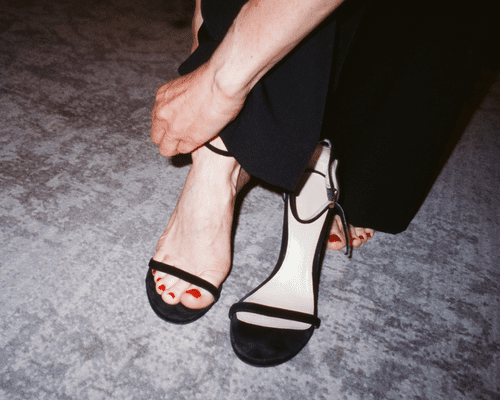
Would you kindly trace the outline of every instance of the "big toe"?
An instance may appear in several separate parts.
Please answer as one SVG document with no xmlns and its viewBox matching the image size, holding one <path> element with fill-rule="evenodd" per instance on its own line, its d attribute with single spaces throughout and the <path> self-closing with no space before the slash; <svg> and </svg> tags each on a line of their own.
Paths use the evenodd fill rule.
<svg viewBox="0 0 500 400">
<path fill-rule="evenodd" d="M 191 309 L 199 309 L 204 308 L 208 306 L 214 302 L 214 298 L 207 290 L 191 285 L 179 295 L 181 303 L 187 307 Z"/>
<path fill-rule="evenodd" d="M 327 247 L 330 249 L 335 250 L 340 250 L 345 247 L 345 243 L 339 235 L 335 233 L 331 233 L 329 238 L 328 241 Z"/>
<path fill-rule="evenodd" d="M 156 290 L 164 302 L 171 305 L 174 305 L 180 302 L 187 307 L 193 309 L 201 309 L 211 304 L 214 300 L 213 295 L 207 291 L 191 284 L 178 278 L 158 271 L 154 271 Z"/>
<path fill-rule="evenodd" d="M 330 230 L 330 234 L 327 245 L 328 248 L 334 250 L 340 250 L 344 248 L 346 244 L 345 237 L 339 215 L 336 215 L 333 222 Z"/>
</svg>

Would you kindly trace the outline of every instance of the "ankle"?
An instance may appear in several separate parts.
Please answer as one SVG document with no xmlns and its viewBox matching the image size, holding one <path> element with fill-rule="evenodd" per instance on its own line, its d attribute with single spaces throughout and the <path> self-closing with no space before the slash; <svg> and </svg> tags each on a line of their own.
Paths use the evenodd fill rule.
<svg viewBox="0 0 500 400">
<path fill-rule="evenodd" d="M 234 157 L 228 156 L 222 156 L 230 160 L 229 163 L 231 163 L 233 167 L 231 174 L 231 182 L 232 186 L 236 189 L 236 195 L 249 181 L 251 176 L 247 173 L 235 159 Z M 227 152 L 227 148 L 221 138 L 218 136 L 212 140 L 210 144 L 220 150 Z"/>
<path fill-rule="evenodd" d="M 204 146 L 201 147 L 192 152 L 193 168 L 199 173 L 206 176 L 214 185 L 225 185 L 229 184 L 236 193 L 236 189 L 239 184 L 239 180 L 241 167 L 234 157 L 220 155 L 216 153 Z M 227 151 L 226 147 L 221 139 L 217 137 L 210 143 L 215 147 L 221 150 Z"/>
</svg>

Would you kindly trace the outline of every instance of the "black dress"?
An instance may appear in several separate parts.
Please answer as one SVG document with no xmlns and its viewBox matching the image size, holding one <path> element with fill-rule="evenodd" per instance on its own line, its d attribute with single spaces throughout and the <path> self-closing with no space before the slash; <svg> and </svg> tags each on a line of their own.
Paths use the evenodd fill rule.
<svg viewBox="0 0 500 400">
<path fill-rule="evenodd" d="M 339 160 L 340 200 L 350 224 L 396 234 L 405 230 L 423 202 L 438 168 L 441 155 L 452 131 L 462 105 L 483 61 L 492 49 L 490 34 L 495 30 L 493 12 L 480 3 L 461 0 L 422 1 L 380 0 L 347 0 L 258 82 L 249 95 L 242 111 L 220 134 L 229 151 L 249 174 L 287 190 L 293 190 L 318 140 L 324 137 L 331 139 L 335 155 Z M 208 60 L 221 41 L 246 0 L 202 0 L 202 14 L 204 22 L 198 33 L 199 47 L 179 68 L 179 74 L 189 73 Z"/>
</svg>

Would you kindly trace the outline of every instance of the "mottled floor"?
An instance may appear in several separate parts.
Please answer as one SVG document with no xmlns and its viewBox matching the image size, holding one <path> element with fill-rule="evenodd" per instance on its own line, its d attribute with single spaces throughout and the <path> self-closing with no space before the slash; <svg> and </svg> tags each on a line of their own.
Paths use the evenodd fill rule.
<svg viewBox="0 0 500 400">
<path fill-rule="evenodd" d="M 281 239 L 282 200 L 278 193 L 256 185 L 243 200 L 235 237 L 234 268 L 224 287 L 222 299 L 202 320 L 188 326 L 173 326 L 160 321 L 150 309 L 145 293 L 144 279 L 149 258 L 175 204 L 189 166 L 162 158 L 149 140 L 149 114 L 157 86 L 176 76 L 176 68 L 187 55 L 191 33 L 172 21 L 163 2 L 71 0 L 55 1 L 0 1 L 0 265 L 0 399 L 346 399 L 500 399 L 500 322 L 499 315 L 500 249 L 500 83 L 495 83 L 472 118 L 420 212 L 406 232 L 397 236 L 378 234 L 349 260 L 339 253 L 328 253 L 324 262 L 319 307 L 322 324 L 300 356 L 272 370 L 249 367 L 234 356 L 229 341 L 228 307 L 263 280 L 275 265 Z"/>
</svg>

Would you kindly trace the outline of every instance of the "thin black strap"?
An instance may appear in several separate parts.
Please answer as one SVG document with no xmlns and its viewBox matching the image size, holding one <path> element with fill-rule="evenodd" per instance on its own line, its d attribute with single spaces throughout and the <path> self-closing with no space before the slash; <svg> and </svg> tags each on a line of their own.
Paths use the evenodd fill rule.
<svg viewBox="0 0 500 400">
<path fill-rule="evenodd" d="M 351 235 L 344 212 L 340 204 L 336 203 L 335 204 L 334 208 L 336 209 L 338 215 L 340 216 L 342 224 L 344 231 L 344 235 L 346 239 L 346 253 L 345 253 L 348 257 L 349 259 L 352 255 L 352 252 Z"/>
<path fill-rule="evenodd" d="M 296 197 L 297 197 L 295 193 L 290 193 L 290 207 L 293 217 L 299 222 L 303 224 L 308 224 L 314 222 L 322 216 L 330 207 L 330 203 L 325 203 L 324 208 L 311 218 L 306 220 L 301 219 L 298 214 L 296 203 Z M 316 170 L 307 168 L 303 173 L 315 173 L 325 178 L 325 174 Z"/>
<path fill-rule="evenodd" d="M 272 307 L 255 303 L 239 302 L 240 303 L 233 304 L 229 312 L 230 319 L 236 312 L 248 312 L 266 316 L 306 323 L 312 325 L 316 328 L 319 328 L 321 321 L 319 318 L 313 315 L 296 311 Z"/>
<path fill-rule="evenodd" d="M 175 276 L 185 281 L 202 288 L 206 290 L 212 294 L 214 298 L 214 302 L 217 302 L 220 296 L 220 288 L 217 288 L 212 284 L 203 279 L 170 265 L 159 262 L 155 260 L 151 259 L 149 263 L 149 268 L 163 272 L 167 274 Z"/>
<path fill-rule="evenodd" d="M 348 224 L 343 209 L 337 201 L 338 197 L 338 190 L 335 186 L 330 168 L 328 170 L 328 178 L 330 182 L 330 188 L 327 187 L 327 191 L 330 203 L 325 204 L 323 209 L 310 219 L 306 220 L 302 220 L 299 216 L 297 210 L 295 193 L 289 194 L 290 202 L 290 206 L 293 217 L 299 222 L 303 224 L 311 223 L 315 221 L 332 206 L 336 210 L 338 215 L 340 216 L 346 240 L 346 254 L 348 258 L 352 257 L 352 244 L 350 231 L 348 228 Z M 324 173 L 311 169 L 306 169 L 305 172 L 316 173 L 324 177 L 326 177 Z M 284 193 L 283 198 L 286 203 L 287 197 Z"/>
<path fill-rule="evenodd" d="M 203 145 L 209 149 L 214 152 L 220 155 L 228 157 L 232 157 L 232 155 L 227 151 L 219 149 L 212 145 L 208 142 L 207 142 Z"/>
</svg>

